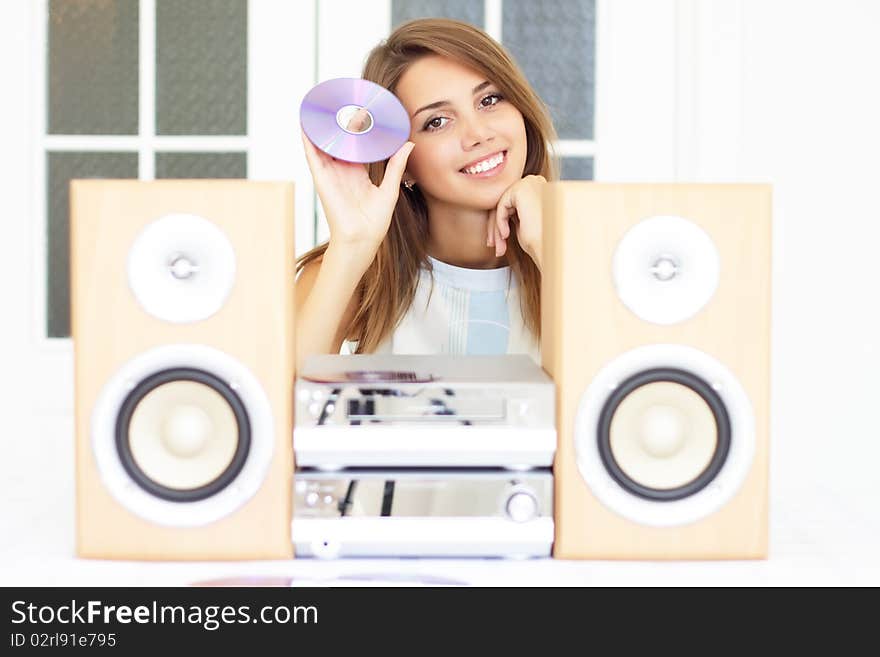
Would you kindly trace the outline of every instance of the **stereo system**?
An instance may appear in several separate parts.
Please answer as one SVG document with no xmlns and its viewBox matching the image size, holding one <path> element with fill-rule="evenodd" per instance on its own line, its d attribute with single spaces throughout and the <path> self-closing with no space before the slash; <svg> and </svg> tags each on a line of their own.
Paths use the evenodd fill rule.
<svg viewBox="0 0 880 657">
<path fill-rule="evenodd" d="M 542 368 L 526 356 L 482 357 L 407 355 L 315 356 L 294 373 L 294 233 L 292 184 L 242 181 L 78 181 L 71 183 L 72 329 L 75 358 L 77 497 L 77 553 L 84 557 L 130 559 L 258 559 L 366 556 L 479 556 L 578 559 L 741 559 L 767 556 L 770 320 L 771 190 L 767 185 L 548 183 L 543 200 Z"/>
<path fill-rule="evenodd" d="M 555 400 L 553 381 L 529 356 L 369 355 L 322 355 L 308 358 L 297 378 L 294 446 L 297 465 L 294 511 L 291 532 L 297 555 L 326 558 L 370 556 L 443 557 L 549 557 L 553 540 L 552 464 L 557 442 L 554 414 Z"/>
</svg>

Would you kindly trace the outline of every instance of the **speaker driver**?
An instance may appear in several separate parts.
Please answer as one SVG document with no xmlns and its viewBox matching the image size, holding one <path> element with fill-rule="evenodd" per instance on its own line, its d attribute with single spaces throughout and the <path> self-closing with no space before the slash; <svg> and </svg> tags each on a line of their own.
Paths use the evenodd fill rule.
<svg viewBox="0 0 880 657">
<path fill-rule="evenodd" d="M 716 293 L 720 276 L 720 255 L 711 237 L 693 221 L 677 216 L 654 216 L 640 222 L 628 230 L 615 249 L 612 262 L 612 273 L 617 293 L 623 304 L 641 319 L 655 324 L 668 325 L 684 321 L 699 312 Z"/>
<path fill-rule="evenodd" d="M 728 414 L 720 397 L 704 380 L 684 370 L 658 368 L 639 373 L 619 385 L 609 397 L 600 415 L 597 440 L 602 461 L 614 479 L 624 488 L 641 497 L 654 500 L 676 500 L 692 495 L 711 483 L 723 465 L 730 446 L 730 423 Z"/>
<path fill-rule="evenodd" d="M 247 457 L 250 441 L 250 425 L 245 407 L 236 393 L 220 379 L 207 372 L 189 368 L 176 368 L 159 372 L 143 381 L 124 399 L 117 421 L 116 442 L 121 462 L 134 481 L 151 494 L 171 501 L 190 502 L 210 497 L 227 486 L 239 473 Z"/>
<path fill-rule="evenodd" d="M 140 517 L 160 525 L 183 527 L 206 525 L 229 515 L 251 499 L 264 483 L 275 451 L 275 426 L 270 402 L 261 384 L 247 366 L 225 353 L 203 344 L 182 343 L 160 346 L 140 354 L 123 364 L 101 389 L 91 415 L 91 440 L 97 468 L 103 484 L 119 504 Z"/>
<path fill-rule="evenodd" d="M 236 272 L 236 259 L 232 244 L 220 228 L 201 216 L 184 214 L 168 214 L 147 225 L 136 238 L 129 251 L 127 265 L 129 287 L 144 311 L 161 320 L 176 323 L 190 323 L 210 318 L 223 306 L 232 289 Z"/>
<path fill-rule="evenodd" d="M 720 509 L 740 490 L 750 470 L 756 450 L 755 416 L 748 395 L 734 373 L 706 352 L 681 344 L 649 344 L 620 354 L 600 369 L 583 392 L 574 419 L 574 445 L 578 468 L 584 483 L 601 503 L 620 516 L 645 526 L 674 526 L 692 523 Z"/>
</svg>

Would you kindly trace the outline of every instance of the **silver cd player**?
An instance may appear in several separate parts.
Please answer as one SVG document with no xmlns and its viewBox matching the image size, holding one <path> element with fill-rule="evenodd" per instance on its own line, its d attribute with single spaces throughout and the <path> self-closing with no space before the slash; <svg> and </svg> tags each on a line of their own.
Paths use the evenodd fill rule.
<svg viewBox="0 0 880 657">
<path fill-rule="evenodd" d="M 556 450 L 555 387 L 549 376 L 526 355 L 498 356 L 319 355 L 308 358 L 295 385 L 295 423 L 293 444 L 297 466 L 330 470 L 357 467 L 445 467 L 456 468 L 485 467 L 517 470 L 550 467 Z"/>
</svg>

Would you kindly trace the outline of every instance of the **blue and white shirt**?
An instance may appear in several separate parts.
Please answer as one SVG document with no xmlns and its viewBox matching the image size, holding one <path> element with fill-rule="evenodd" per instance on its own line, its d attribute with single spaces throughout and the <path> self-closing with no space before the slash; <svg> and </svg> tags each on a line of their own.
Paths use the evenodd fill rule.
<svg viewBox="0 0 880 657">
<path fill-rule="evenodd" d="M 412 354 L 455 354 L 478 355 L 528 354 L 540 365 L 540 346 L 537 339 L 524 325 L 520 305 L 519 285 L 508 267 L 492 269 L 471 269 L 454 266 L 429 257 L 432 269 L 422 268 L 413 301 L 391 336 L 378 346 L 375 353 Z M 343 345 L 342 353 L 353 353 L 353 345 L 348 343 Z"/>
</svg>

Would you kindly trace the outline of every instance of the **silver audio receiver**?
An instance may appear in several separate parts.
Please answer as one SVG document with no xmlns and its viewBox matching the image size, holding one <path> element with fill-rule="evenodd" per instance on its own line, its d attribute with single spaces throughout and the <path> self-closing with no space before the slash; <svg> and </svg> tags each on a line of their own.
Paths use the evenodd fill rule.
<svg viewBox="0 0 880 657">
<path fill-rule="evenodd" d="M 338 472 L 298 471 L 294 486 L 294 513 L 291 528 L 296 556 L 326 558 L 353 557 L 492 557 L 521 558 L 550 556 L 554 536 L 553 513 L 553 478 L 549 471 L 511 472 L 503 470 L 481 471 L 403 470 L 360 470 Z"/>
</svg>

